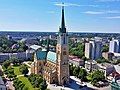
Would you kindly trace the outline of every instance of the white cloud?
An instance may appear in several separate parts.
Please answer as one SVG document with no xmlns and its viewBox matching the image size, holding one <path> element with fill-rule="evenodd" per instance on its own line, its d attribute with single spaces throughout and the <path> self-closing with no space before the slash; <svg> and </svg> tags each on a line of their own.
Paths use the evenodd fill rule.
<svg viewBox="0 0 120 90">
<path fill-rule="evenodd" d="M 68 3 L 64 3 L 64 4 L 60 2 L 54 2 L 54 5 L 59 6 L 81 6 L 78 4 Z"/>
<path fill-rule="evenodd" d="M 104 12 L 92 11 L 87 11 L 83 13 L 88 14 L 94 14 L 92 15 L 100 14 L 104 14 Z"/>
<path fill-rule="evenodd" d="M 99 5 L 83 5 L 72 3 L 64 3 L 64 4 L 60 2 L 54 2 L 54 5 L 59 6 L 69 6 L 82 7 L 97 7 Z"/>
<path fill-rule="evenodd" d="M 120 11 L 116 10 L 111 10 L 106 12 L 109 13 L 120 14 Z"/>
<path fill-rule="evenodd" d="M 116 10 L 110 10 L 106 11 L 90 11 L 82 12 L 86 14 L 91 14 L 95 15 L 100 14 L 120 14 L 120 11 Z"/>
<path fill-rule="evenodd" d="M 97 0 L 95 1 L 102 2 L 119 2 L 120 0 Z"/>
<path fill-rule="evenodd" d="M 79 6 L 88 7 L 98 7 L 100 5 L 81 5 Z"/>
<path fill-rule="evenodd" d="M 109 17 L 105 17 L 105 18 L 110 19 L 120 19 L 120 16 L 113 16 Z"/>
<path fill-rule="evenodd" d="M 54 11 L 49 11 L 46 13 L 53 14 L 56 12 Z"/>
</svg>

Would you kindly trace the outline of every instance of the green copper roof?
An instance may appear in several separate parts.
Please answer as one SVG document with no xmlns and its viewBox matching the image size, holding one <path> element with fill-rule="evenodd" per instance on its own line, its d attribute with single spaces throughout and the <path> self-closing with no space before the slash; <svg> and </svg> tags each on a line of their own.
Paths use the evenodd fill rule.
<svg viewBox="0 0 120 90">
<path fill-rule="evenodd" d="M 56 53 L 54 52 L 49 51 L 47 55 L 47 60 L 51 61 L 52 62 L 56 63 L 56 58 L 57 60 L 56 55 Z"/>
<path fill-rule="evenodd" d="M 54 52 L 48 51 L 50 52 L 44 51 L 37 51 L 36 54 L 37 60 L 46 60 L 46 59 L 52 62 L 56 63 L 56 58 L 57 60 L 56 56 L 56 53 Z"/>
<path fill-rule="evenodd" d="M 45 51 L 37 51 L 36 54 L 37 60 L 45 60 L 47 55 L 47 52 Z"/>
</svg>

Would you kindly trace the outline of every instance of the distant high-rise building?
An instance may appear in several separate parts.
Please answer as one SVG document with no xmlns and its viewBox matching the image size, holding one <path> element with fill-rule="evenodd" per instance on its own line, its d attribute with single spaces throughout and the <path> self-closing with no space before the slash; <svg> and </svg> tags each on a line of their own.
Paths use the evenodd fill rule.
<svg viewBox="0 0 120 90">
<path fill-rule="evenodd" d="M 102 43 L 101 42 L 93 41 L 89 41 L 89 42 L 85 44 L 85 57 L 87 57 L 87 58 L 95 60 L 101 57 L 102 55 L 102 50 L 101 52 L 102 47 Z"/>
<path fill-rule="evenodd" d="M 90 58 L 91 56 L 91 51 L 92 53 L 91 47 L 92 49 L 92 44 L 90 43 L 85 43 L 85 57 Z"/>
<path fill-rule="evenodd" d="M 12 36 L 8 35 L 7 34 L 7 39 L 10 40 L 12 40 Z"/>
<path fill-rule="evenodd" d="M 97 41 L 101 41 L 102 43 L 102 38 L 100 37 L 94 37 L 94 40 Z"/>
<path fill-rule="evenodd" d="M 112 40 L 111 42 L 110 40 L 109 47 L 109 52 L 116 53 L 120 53 L 120 41 L 118 40 Z"/>
</svg>

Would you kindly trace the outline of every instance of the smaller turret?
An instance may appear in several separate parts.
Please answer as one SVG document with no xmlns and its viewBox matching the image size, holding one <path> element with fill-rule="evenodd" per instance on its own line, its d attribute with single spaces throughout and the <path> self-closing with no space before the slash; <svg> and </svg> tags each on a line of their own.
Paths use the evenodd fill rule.
<svg viewBox="0 0 120 90">
<path fill-rule="evenodd" d="M 49 52 L 49 48 L 50 40 L 48 36 L 47 43 L 47 52 Z"/>
</svg>

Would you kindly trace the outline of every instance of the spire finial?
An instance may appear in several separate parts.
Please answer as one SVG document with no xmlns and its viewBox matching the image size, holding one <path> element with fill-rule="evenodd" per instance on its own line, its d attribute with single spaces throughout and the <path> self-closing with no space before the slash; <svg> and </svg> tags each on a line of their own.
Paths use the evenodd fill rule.
<svg viewBox="0 0 120 90">
<path fill-rule="evenodd" d="M 62 18 L 60 31 L 62 33 L 66 33 L 65 23 L 64 14 L 64 3 L 62 3 Z"/>
<path fill-rule="evenodd" d="M 64 3 L 62 3 L 62 11 L 64 8 Z"/>
</svg>

